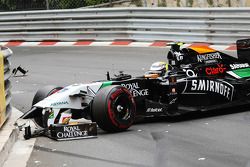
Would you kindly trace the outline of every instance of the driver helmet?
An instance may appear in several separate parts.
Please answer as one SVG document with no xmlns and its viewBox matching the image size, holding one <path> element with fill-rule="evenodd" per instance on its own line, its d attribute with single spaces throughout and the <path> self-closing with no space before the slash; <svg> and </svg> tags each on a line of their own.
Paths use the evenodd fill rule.
<svg viewBox="0 0 250 167">
<path fill-rule="evenodd" d="M 162 62 L 163 61 L 159 62 L 156 62 L 151 65 L 149 72 L 152 74 L 158 74 L 160 78 L 161 77 L 164 76 L 166 73 L 168 69 L 168 65 L 167 62 Z"/>
</svg>

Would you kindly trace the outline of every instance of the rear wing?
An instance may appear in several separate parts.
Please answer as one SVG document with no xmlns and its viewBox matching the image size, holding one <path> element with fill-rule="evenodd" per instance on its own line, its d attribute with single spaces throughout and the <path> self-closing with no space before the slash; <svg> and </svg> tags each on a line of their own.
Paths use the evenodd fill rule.
<svg viewBox="0 0 250 167">
<path fill-rule="evenodd" d="M 238 59 L 243 62 L 249 62 L 250 64 L 250 39 L 240 39 L 242 40 L 237 40 L 236 43 L 237 47 L 237 51 Z"/>
</svg>

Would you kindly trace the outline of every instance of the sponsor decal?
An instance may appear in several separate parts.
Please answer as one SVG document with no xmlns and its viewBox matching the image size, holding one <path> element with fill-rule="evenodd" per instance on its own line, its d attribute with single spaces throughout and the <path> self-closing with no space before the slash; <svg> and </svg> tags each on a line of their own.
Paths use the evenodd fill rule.
<svg viewBox="0 0 250 167">
<path fill-rule="evenodd" d="M 216 75 L 226 73 L 224 72 L 228 69 L 222 64 L 217 64 L 217 67 L 206 67 L 205 70 L 206 74 L 209 75 Z"/>
<path fill-rule="evenodd" d="M 66 116 L 68 117 L 63 117 L 62 120 L 62 124 L 68 124 L 71 118 L 71 116 Z"/>
<path fill-rule="evenodd" d="M 49 110 L 49 119 L 53 119 L 54 117 L 54 111 L 53 110 Z"/>
<path fill-rule="evenodd" d="M 64 88 L 59 91 L 58 92 L 58 93 L 62 93 L 70 89 L 66 88 Z"/>
<path fill-rule="evenodd" d="M 175 98 L 171 100 L 169 104 L 172 105 L 170 104 L 175 104 L 177 100 L 177 98 Z"/>
<path fill-rule="evenodd" d="M 212 53 L 201 55 L 197 55 L 197 61 L 199 62 L 203 62 L 209 60 L 218 59 L 222 59 L 222 58 L 219 52 L 214 52 L 216 53 Z"/>
<path fill-rule="evenodd" d="M 88 131 L 86 130 L 82 130 L 78 127 L 80 126 L 64 126 L 63 129 L 63 131 L 61 131 L 56 134 L 58 139 L 65 138 L 83 137 L 88 136 Z"/>
<path fill-rule="evenodd" d="M 196 79 L 189 81 L 187 79 L 187 84 L 186 88 L 183 93 L 185 94 L 192 93 L 209 93 L 209 92 L 218 94 L 225 97 L 226 99 L 231 100 L 232 100 L 234 89 L 234 87 L 230 84 L 224 81 L 218 81 L 206 79 Z"/>
<path fill-rule="evenodd" d="M 76 123 L 69 125 L 56 124 L 52 124 L 49 128 L 50 132 L 51 132 L 49 135 L 50 137 L 56 140 L 68 140 L 77 139 L 88 138 L 92 138 L 97 137 L 97 127 L 96 123 Z"/>
<path fill-rule="evenodd" d="M 149 108 L 145 111 L 148 112 L 162 112 L 164 110 L 161 108 Z"/>
<path fill-rule="evenodd" d="M 250 68 L 242 68 L 244 69 L 239 69 L 232 71 L 233 73 L 234 74 L 240 78 L 250 77 Z"/>
<path fill-rule="evenodd" d="M 142 96 L 150 95 L 149 94 L 149 90 L 147 89 L 141 89 L 139 86 L 138 82 L 133 83 L 123 84 L 120 85 L 128 89 L 131 93 L 133 97 Z"/>
<path fill-rule="evenodd" d="M 216 59 L 212 60 L 209 60 L 205 61 L 205 64 L 211 64 L 214 63 L 212 64 L 218 63 L 218 60 L 214 60 Z"/>
<path fill-rule="evenodd" d="M 233 70 L 237 69 L 250 67 L 248 63 L 242 63 L 240 64 L 230 64 L 230 68 Z"/>
<path fill-rule="evenodd" d="M 70 104 L 66 101 L 62 102 L 56 102 L 51 104 L 50 106 L 54 107 L 57 106 L 61 105 Z"/>
<path fill-rule="evenodd" d="M 186 71 L 186 75 L 189 77 L 196 77 L 197 75 L 193 70 L 189 69 L 187 70 Z"/>
<path fill-rule="evenodd" d="M 183 60 L 183 54 L 180 52 L 176 52 L 175 50 L 174 54 L 176 57 L 177 61 L 179 61 Z"/>
</svg>

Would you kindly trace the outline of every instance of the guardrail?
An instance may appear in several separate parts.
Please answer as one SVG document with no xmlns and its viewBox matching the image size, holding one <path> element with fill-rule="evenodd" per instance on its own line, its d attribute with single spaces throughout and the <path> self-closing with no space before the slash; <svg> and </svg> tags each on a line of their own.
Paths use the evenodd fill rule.
<svg viewBox="0 0 250 167">
<path fill-rule="evenodd" d="M 218 44 L 225 44 L 234 43 L 238 38 L 250 38 L 250 8 L 103 8 L 99 9 L 85 9 L 63 10 L 40 11 L 18 12 L 8 12 L 0 13 L 0 41 L 20 40 L 31 41 L 54 40 L 67 41 L 88 40 L 107 41 L 121 39 L 140 41 L 153 41 L 157 40 L 168 41 L 199 42 L 208 42 Z"/>
<path fill-rule="evenodd" d="M 11 103 L 10 105 L 11 97 L 11 93 L 10 88 L 11 90 L 11 84 L 10 80 L 9 80 L 11 76 L 10 63 L 8 59 L 12 54 L 12 52 L 9 48 L 0 46 L 0 127 L 2 126 L 5 121 L 9 116 L 11 112 Z"/>
</svg>

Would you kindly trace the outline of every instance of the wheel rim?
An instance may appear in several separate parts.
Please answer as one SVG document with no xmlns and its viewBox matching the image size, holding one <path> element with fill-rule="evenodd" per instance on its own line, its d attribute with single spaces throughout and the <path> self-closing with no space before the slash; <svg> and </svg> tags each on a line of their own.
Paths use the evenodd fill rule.
<svg viewBox="0 0 250 167">
<path fill-rule="evenodd" d="M 123 95 L 118 96 L 114 101 L 112 105 L 112 109 L 115 114 L 117 119 L 121 121 L 125 121 L 129 119 L 131 116 L 131 111 L 132 107 L 131 104 L 129 96 L 128 98 L 125 94 L 121 94 Z"/>
</svg>

